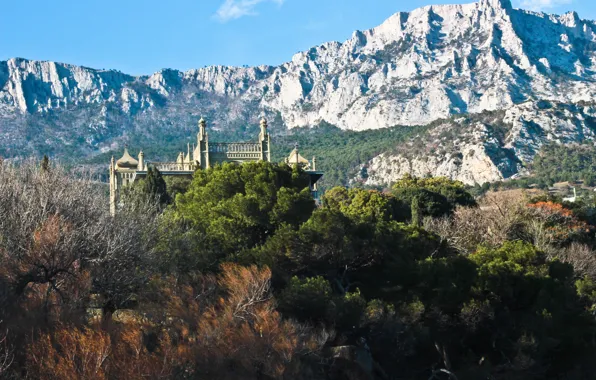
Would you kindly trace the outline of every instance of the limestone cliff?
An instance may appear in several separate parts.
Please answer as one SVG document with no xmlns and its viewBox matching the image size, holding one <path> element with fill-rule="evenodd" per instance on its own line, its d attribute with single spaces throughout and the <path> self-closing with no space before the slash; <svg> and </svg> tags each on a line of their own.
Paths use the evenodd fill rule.
<svg viewBox="0 0 596 380">
<path fill-rule="evenodd" d="M 544 101 L 521 103 L 503 111 L 467 115 L 437 122 L 425 135 L 412 139 L 408 144 L 400 145 L 392 152 L 382 153 L 364 165 L 366 176 L 353 179 L 372 185 L 385 185 L 395 181 L 407 173 L 418 176 L 433 175 L 446 176 L 471 185 L 503 180 L 525 173 L 525 164 L 531 161 L 543 144 L 550 142 L 565 144 L 596 140 L 596 106 L 592 103 L 569 104 Z"/>
<path fill-rule="evenodd" d="M 569 118 L 543 119 L 543 113 L 521 105 L 545 100 L 574 107 L 578 102 L 589 101 L 596 95 L 596 23 L 582 19 L 575 13 L 552 15 L 513 8 L 508 0 L 482 0 L 472 4 L 427 6 L 410 12 L 397 13 L 375 28 L 356 32 L 345 42 L 329 42 L 297 54 L 288 62 L 278 66 L 240 67 L 214 66 L 182 72 L 168 68 L 148 76 L 131 76 L 112 70 L 99 70 L 60 63 L 12 59 L 0 63 L 0 141 L 4 155 L 26 154 L 43 148 L 58 154 L 68 145 L 79 154 L 92 154 L 111 149 L 132 134 L 164 134 L 192 127 L 199 115 L 207 117 L 218 130 L 232 130 L 241 124 L 254 123 L 263 112 L 280 128 L 314 125 L 324 121 L 344 129 L 363 130 L 402 125 L 426 124 L 455 115 L 508 110 L 502 122 L 512 126 L 506 145 L 518 159 L 530 160 L 536 145 L 557 136 L 556 130 L 564 129 L 576 139 L 587 137 L 582 128 L 570 124 Z M 438 155 L 429 158 L 424 165 L 414 157 L 408 157 L 412 171 L 444 173 L 473 181 L 492 180 L 515 173 L 516 162 L 495 163 L 490 153 L 483 153 L 492 144 L 479 138 L 470 146 L 461 146 L 462 165 Z M 388 151 L 370 164 L 379 173 L 402 172 L 407 166 Z M 474 150 L 475 155 L 469 158 L 465 152 Z M 484 136 L 479 125 L 475 135 Z M 577 117 L 584 114 L 567 111 Z"/>
</svg>

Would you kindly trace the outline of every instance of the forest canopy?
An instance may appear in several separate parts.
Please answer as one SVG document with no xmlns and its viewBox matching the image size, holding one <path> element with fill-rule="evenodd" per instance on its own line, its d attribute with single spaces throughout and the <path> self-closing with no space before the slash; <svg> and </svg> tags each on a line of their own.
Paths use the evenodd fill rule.
<svg viewBox="0 0 596 380">
<path fill-rule="evenodd" d="M 116 217 L 110 216 L 105 192 L 90 177 L 73 177 L 51 162 L 18 166 L 0 165 L 0 378 L 75 379 L 493 379 L 591 378 L 595 368 L 596 265 L 594 227 L 583 213 L 547 199 L 530 199 L 522 190 L 490 192 L 475 200 L 461 183 L 444 178 L 403 177 L 387 192 L 357 188 L 334 187 L 326 192 L 318 206 L 311 198 L 306 173 L 281 163 L 226 164 L 196 173 L 190 183 L 164 180 L 158 172 L 132 188 Z"/>
</svg>

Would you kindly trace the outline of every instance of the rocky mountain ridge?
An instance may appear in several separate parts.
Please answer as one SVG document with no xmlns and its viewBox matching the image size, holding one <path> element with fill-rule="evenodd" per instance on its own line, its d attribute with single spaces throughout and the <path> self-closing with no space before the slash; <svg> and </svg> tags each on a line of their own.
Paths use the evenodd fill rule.
<svg viewBox="0 0 596 380">
<path fill-rule="evenodd" d="M 530 163 L 543 145 L 552 142 L 571 145 L 596 139 L 596 103 L 587 103 L 569 104 L 546 101 L 528 101 L 505 110 L 465 115 L 438 122 L 423 136 L 418 136 L 407 143 L 399 145 L 392 151 L 382 153 L 363 165 L 361 172 L 365 174 L 353 179 L 369 185 L 387 185 L 397 180 L 407 173 L 417 176 L 433 175 L 450 177 L 471 185 L 498 181 L 527 174 L 527 164 Z"/>
<path fill-rule="evenodd" d="M 48 150 L 52 154 L 91 155 L 116 148 L 133 135 L 144 135 L 158 143 L 161 135 L 183 136 L 192 129 L 199 115 L 207 116 L 215 130 L 231 130 L 256 121 L 260 114 L 266 114 L 278 130 L 327 122 L 343 129 L 363 130 L 402 125 L 419 125 L 461 114 L 520 109 L 521 105 L 546 100 L 575 107 L 578 102 L 590 102 L 596 93 L 596 23 L 580 19 L 576 12 L 554 15 L 513 9 L 509 0 L 482 0 L 472 4 L 428 6 L 409 12 L 396 13 L 379 26 L 366 31 L 356 31 L 345 43 L 329 42 L 297 54 L 288 62 L 278 66 L 240 67 L 214 66 L 183 72 L 167 68 L 151 75 L 135 77 L 112 70 L 98 70 L 60 63 L 12 59 L 0 63 L 0 122 L 2 154 L 12 156 Z M 436 152 L 436 162 L 416 171 L 429 170 L 474 182 L 508 177 L 520 169 L 482 169 L 476 164 L 448 170 Z M 405 164 L 386 153 L 368 165 L 377 173 L 401 173 Z M 532 159 L 520 150 L 511 148 L 526 141 L 514 132 L 498 149 L 512 149 L 515 156 L 506 167 L 517 168 L 516 160 Z M 540 119 L 540 129 L 558 129 L 558 119 Z M 566 139 L 592 138 L 580 129 Z M 378 174 L 367 180 L 377 184 L 385 174 Z M 471 134 L 483 136 L 482 126 Z M 534 140 L 542 142 L 549 139 L 548 135 Z M 574 118 L 585 117 L 580 111 Z"/>
</svg>

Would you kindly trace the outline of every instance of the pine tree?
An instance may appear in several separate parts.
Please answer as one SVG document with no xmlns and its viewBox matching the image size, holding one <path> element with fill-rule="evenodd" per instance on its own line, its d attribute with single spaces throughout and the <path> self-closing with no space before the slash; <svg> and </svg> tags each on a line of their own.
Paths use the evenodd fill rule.
<svg viewBox="0 0 596 380">
<path fill-rule="evenodd" d="M 44 155 L 41 162 L 40 167 L 41 171 L 44 172 L 49 172 L 50 168 L 50 164 L 49 159 L 47 155 Z"/>
<path fill-rule="evenodd" d="M 414 225 L 418 227 L 421 225 L 421 213 L 418 196 L 414 196 L 412 199 L 411 206 L 411 221 L 412 225 Z"/>
<path fill-rule="evenodd" d="M 160 204 L 164 205 L 168 204 L 170 200 L 167 191 L 167 187 L 165 181 L 162 176 L 158 169 L 152 167 L 148 167 L 147 176 L 144 183 L 144 189 L 145 193 L 151 196 L 156 198 Z"/>
<path fill-rule="evenodd" d="M 589 173 L 584 174 L 584 184 L 587 186 L 595 186 L 596 184 L 596 179 L 592 173 L 588 172 Z"/>
</svg>

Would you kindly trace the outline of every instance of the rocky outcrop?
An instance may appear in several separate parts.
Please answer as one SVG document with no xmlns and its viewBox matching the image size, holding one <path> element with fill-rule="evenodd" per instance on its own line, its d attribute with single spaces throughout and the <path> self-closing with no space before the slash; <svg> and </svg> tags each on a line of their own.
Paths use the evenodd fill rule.
<svg viewBox="0 0 596 380">
<path fill-rule="evenodd" d="M 448 157 L 430 156 L 416 156 L 409 158 L 402 155 L 396 155 L 382 154 L 376 157 L 371 161 L 367 170 L 369 174 L 367 184 L 374 185 L 385 185 L 396 181 L 406 174 L 410 174 L 417 177 L 434 176 L 444 176 L 470 184 L 500 181 L 504 179 L 504 175 L 495 164 L 482 145 L 475 144 L 462 147 L 462 151 Z"/>
<path fill-rule="evenodd" d="M 364 165 L 364 176 L 354 179 L 370 185 L 385 185 L 394 182 L 407 173 L 417 176 L 445 176 L 471 185 L 499 181 L 524 173 L 525 167 L 544 144 L 551 142 L 565 144 L 596 140 L 596 106 L 592 103 L 568 104 L 544 101 L 522 103 L 500 112 L 489 112 L 453 118 L 439 123 L 430 129 L 427 134 L 413 139 L 407 144 L 397 147 L 395 151 L 380 154 Z"/>
</svg>

